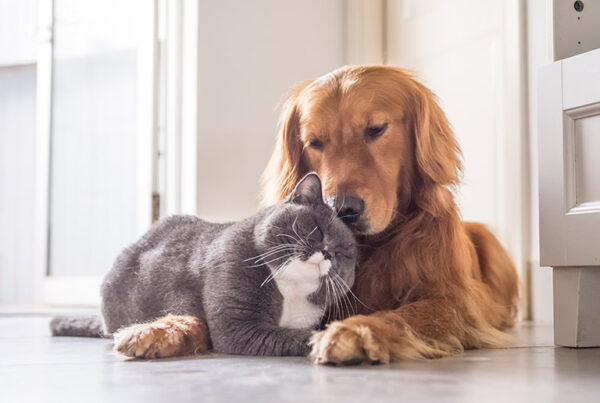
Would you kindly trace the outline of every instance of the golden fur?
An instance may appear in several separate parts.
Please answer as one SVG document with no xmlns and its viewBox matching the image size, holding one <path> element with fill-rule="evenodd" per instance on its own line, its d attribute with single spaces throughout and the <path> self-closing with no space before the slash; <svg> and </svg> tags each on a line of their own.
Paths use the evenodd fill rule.
<svg viewBox="0 0 600 403">
<path fill-rule="evenodd" d="M 359 314 L 334 323 L 313 338 L 312 358 L 318 363 L 388 362 L 396 359 L 440 357 L 470 348 L 505 346 L 509 339 L 501 330 L 513 325 L 518 303 L 518 278 L 510 258 L 493 235 L 482 224 L 462 223 L 450 189 L 457 184 L 461 168 L 459 148 L 446 118 L 430 91 L 405 70 L 384 66 L 345 67 L 306 83 L 294 91 L 283 107 L 280 129 L 274 151 L 264 174 L 264 196 L 268 203 L 277 202 L 287 195 L 305 173 L 315 170 L 322 178 L 324 197 L 349 194 L 361 197 L 365 201 L 364 226 L 357 231 L 361 249 L 361 258 L 353 291 L 361 302 L 354 305 Z M 364 132 L 368 126 L 387 124 L 387 128 L 380 138 L 367 139 Z M 312 147 L 317 140 L 323 147 Z"/>
<path fill-rule="evenodd" d="M 207 326 L 205 320 L 192 316 L 167 315 L 152 322 L 132 325 L 119 330 L 113 335 L 115 351 L 129 357 L 142 358 L 161 358 L 196 354 L 206 352 L 210 347 L 210 340 Z"/>
</svg>

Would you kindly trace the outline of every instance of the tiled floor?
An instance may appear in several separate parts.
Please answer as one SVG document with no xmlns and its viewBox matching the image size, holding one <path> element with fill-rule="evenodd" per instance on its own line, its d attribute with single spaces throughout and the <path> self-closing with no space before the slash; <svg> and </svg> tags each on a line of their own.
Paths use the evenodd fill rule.
<svg viewBox="0 0 600 403">
<path fill-rule="evenodd" d="M 393 401 L 416 402 L 564 402 L 569 401 L 600 402 L 600 349 L 569 349 L 552 347 L 552 327 L 525 323 L 512 332 L 523 341 L 520 347 L 506 350 L 488 350 L 470 351 L 461 356 L 432 361 L 402 362 L 384 366 L 332 367 L 314 366 L 304 358 L 269 358 L 211 355 L 195 358 L 149 361 L 124 361 L 109 353 L 111 340 L 76 338 L 50 338 L 47 328 L 49 316 L 13 316 L 1 315 L 0 323 L 0 402 L 154 402 L 165 401 L 173 403 L 183 401 L 267 402 L 302 401 L 371 402 Z"/>
</svg>

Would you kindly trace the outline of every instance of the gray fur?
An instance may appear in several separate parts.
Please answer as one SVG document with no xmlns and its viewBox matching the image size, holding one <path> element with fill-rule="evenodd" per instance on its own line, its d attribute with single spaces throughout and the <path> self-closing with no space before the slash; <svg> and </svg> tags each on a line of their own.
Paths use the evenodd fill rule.
<svg viewBox="0 0 600 403">
<path fill-rule="evenodd" d="M 308 353 L 308 341 L 313 329 L 281 328 L 278 323 L 282 313 L 283 297 L 274 281 L 264 282 L 275 269 L 293 254 L 305 261 L 315 252 L 327 249 L 331 254 L 332 266 L 328 275 L 321 278 L 319 289 L 309 296 L 309 301 L 328 309 L 341 295 L 331 295 L 326 283 L 327 277 L 339 275 L 349 287 L 353 284 L 356 259 L 356 246 L 352 233 L 322 200 L 320 179 L 313 173 L 306 176 L 287 199 L 242 221 L 224 224 L 210 223 L 193 216 L 173 216 L 159 222 L 137 242 L 123 251 L 106 277 L 102 286 L 102 314 L 106 333 L 111 334 L 123 327 L 152 320 L 168 314 L 197 316 L 206 320 L 214 349 L 218 352 L 253 355 L 304 355 Z M 290 247 L 277 251 L 273 248 L 286 244 Z"/>
<path fill-rule="evenodd" d="M 50 328 L 52 336 L 64 336 L 87 337 L 106 337 L 103 330 L 103 323 L 101 319 L 98 315 L 90 315 L 88 316 L 58 316 L 53 318 L 50 323 Z"/>
</svg>

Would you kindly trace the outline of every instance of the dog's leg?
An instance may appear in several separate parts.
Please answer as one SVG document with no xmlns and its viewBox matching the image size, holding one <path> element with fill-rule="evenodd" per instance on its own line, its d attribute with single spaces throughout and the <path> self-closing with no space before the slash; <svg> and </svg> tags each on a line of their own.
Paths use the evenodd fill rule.
<svg viewBox="0 0 600 403">
<path fill-rule="evenodd" d="M 192 316 L 182 316 L 168 315 L 149 323 L 137 324 L 120 329 L 114 333 L 114 350 L 129 357 L 146 358 L 160 358 L 189 355 L 204 352 L 210 348 L 210 340 L 207 325 L 203 319 Z"/>
<path fill-rule="evenodd" d="M 500 347 L 509 345 L 512 341 L 511 337 L 482 321 L 473 318 L 467 319 L 457 313 L 462 311 L 447 301 L 433 300 L 424 300 L 405 305 L 395 310 L 377 312 L 368 316 L 362 315 L 353 316 L 340 322 L 333 322 L 324 330 L 314 335 L 311 341 L 312 346 L 311 357 L 316 364 L 340 364 L 381 363 L 404 359 L 437 358 L 457 353 L 469 348 L 490 347 Z"/>
</svg>

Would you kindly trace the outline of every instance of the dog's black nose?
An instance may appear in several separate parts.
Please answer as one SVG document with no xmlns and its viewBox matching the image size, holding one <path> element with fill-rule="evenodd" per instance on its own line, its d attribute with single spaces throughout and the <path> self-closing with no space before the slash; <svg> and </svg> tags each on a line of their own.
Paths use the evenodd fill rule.
<svg viewBox="0 0 600 403">
<path fill-rule="evenodd" d="M 357 222 L 364 212 L 365 206 L 364 200 L 355 196 L 330 196 L 328 199 L 328 204 L 335 210 L 337 214 L 345 223 L 350 224 Z"/>
</svg>

